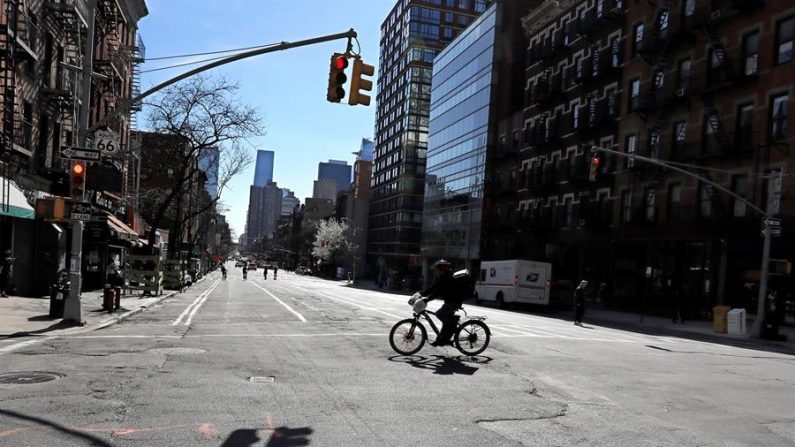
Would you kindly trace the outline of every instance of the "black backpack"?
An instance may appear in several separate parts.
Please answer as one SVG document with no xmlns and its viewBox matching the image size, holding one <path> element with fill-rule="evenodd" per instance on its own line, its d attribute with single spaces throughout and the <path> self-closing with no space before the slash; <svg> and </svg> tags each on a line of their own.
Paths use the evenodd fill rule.
<svg viewBox="0 0 795 447">
<path fill-rule="evenodd" d="M 467 270 L 460 270 L 453 273 L 453 282 L 456 296 L 462 301 L 466 301 L 474 296 L 474 284 Z"/>
</svg>

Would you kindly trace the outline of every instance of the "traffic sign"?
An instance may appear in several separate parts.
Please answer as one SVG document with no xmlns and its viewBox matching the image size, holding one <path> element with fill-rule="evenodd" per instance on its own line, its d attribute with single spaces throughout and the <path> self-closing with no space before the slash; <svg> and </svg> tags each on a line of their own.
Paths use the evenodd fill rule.
<svg viewBox="0 0 795 447">
<path fill-rule="evenodd" d="M 91 204 L 87 202 L 72 202 L 70 205 L 70 210 L 69 219 L 83 221 L 91 221 Z"/>
<path fill-rule="evenodd" d="M 761 236 L 767 236 L 769 233 L 771 237 L 772 236 L 776 237 L 781 236 L 782 232 L 780 227 L 766 227 L 761 230 Z"/>
<path fill-rule="evenodd" d="M 762 225 L 765 227 L 781 227 L 782 223 L 781 219 L 775 218 L 763 218 L 762 221 Z"/>
<path fill-rule="evenodd" d="M 99 130 L 94 133 L 94 148 L 102 153 L 102 154 L 107 156 L 115 154 L 119 149 L 119 135 L 112 131 Z"/>
<path fill-rule="evenodd" d="M 71 147 L 67 146 L 60 149 L 60 158 L 75 160 L 96 161 L 100 161 L 101 152 L 95 149 L 89 148 Z"/>
</svg>

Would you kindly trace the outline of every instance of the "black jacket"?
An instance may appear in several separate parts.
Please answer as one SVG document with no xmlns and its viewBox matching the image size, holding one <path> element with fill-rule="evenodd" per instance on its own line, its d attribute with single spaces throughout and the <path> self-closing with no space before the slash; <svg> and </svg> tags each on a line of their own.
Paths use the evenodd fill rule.
<svg viewBox="0 0 795 447">
<path fill-rule="evenodd" d="M 574 292 L 574 305 L 579 306 L 581 306 L 585 304 L 585 299 L 584 288 L 580 288 L 578 287 Z"/>
<path fill-rule="evenodd" d="M 449 271 L 436 278 L 433 284 L 427 289 L 421 292 L 422 296 L 427 297 L 426 300 L 441 299 L 447 304 L 452 304 L 459 305 L 467 298 L 466 293 L 462 288 L 458 281 L 454 280 L 452 271 Z"/>
</svg>

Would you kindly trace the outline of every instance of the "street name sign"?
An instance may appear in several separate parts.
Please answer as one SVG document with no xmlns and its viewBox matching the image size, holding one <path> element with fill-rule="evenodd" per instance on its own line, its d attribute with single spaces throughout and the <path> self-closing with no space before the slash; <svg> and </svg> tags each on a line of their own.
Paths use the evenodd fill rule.
<svg viewBox="0 0 795 447">
<path fill-rule="evenodd" d="M 776 227 L 780 228 L 782 224 L 782 223 L 781 219 L 775 218 L 763 218 L 762 221 L 762 225 L 765 227 Z"/>
<path fill-rule="evenodd" d="M 69 218 L 73 220 L 86 221 L 91 221 L 91 204 L 87 202 L 72 202 L 70 206 L 70 214 Z"/>
<path fill-rule="evenodd" d="M 60 158 L 75 160 L 94 161 L 100 161 L 101 151 L 94 149 L 89 148 L 71 147 L 66 147 L 60 148 Z"/>
</svg>

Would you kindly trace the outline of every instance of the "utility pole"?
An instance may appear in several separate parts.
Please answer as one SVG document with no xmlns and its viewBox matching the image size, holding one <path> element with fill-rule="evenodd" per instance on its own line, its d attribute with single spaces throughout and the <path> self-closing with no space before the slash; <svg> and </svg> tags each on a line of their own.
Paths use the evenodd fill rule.
<svg viewBox="0 0 795 447">
<path fill-rule="evenodd" d="M 744 203 L 762 216 L 766 220 L 773 217 L 778 211 L 778 202 L 780 191 L 776 188 L 780 188 L 783 172 L 779 172 L 770 176 L 770 184 L 768 202 L 767 210 L 761 209 L 743 197 L 709 179 L 659 159 L 646 157 L 597 146 L 593 146 L 592 150 L 629 158 L 659 166 L 687 175 L 713 187 Z M 765 317 L 765 305 L 767 290 L 772 230 L 768 228 L 763 228 L 763 249 L 758 300 L 757 315 L 751 332 L 754 337 L 760 338 Z M 693 169 L 699 169 L 699 166 L 693 165 Z"/>
<path fill-rule="evenodd" d="M 79 124 L 79 138 L 81 147 L 87 147 L 88 131 L 90 113 L 91 87 L 93 68 L 95 24 L 97 0 L 88 0 L 87 32 L 85 42 L 85 47 L 83 52 L 81 86 Z M 69 264 L 70 274 L 70 286 L 69 295 L 64 304 L 64 320 L 83 325 L 81 295 L 82 242 L 83 236 L 83 221 L 73 220 L 71 235 L 72 239 Z M 81 201 L 85 200 L 85 196 L 77 198 Z"/>
</svg>

